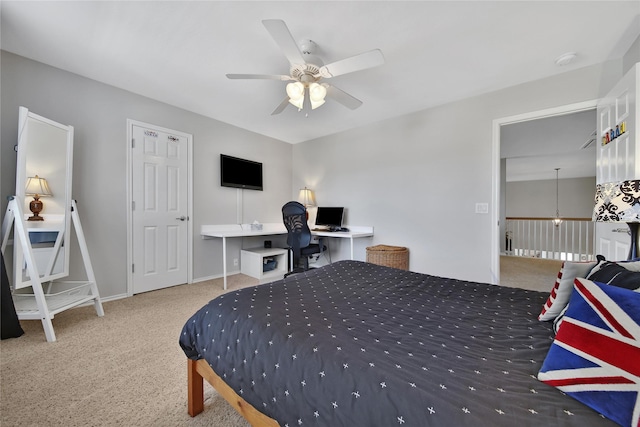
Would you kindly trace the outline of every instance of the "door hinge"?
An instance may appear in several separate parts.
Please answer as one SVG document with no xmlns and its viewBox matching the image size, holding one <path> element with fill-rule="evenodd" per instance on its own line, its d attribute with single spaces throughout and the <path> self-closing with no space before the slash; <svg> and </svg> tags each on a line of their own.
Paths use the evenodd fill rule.
<svg viewBox="0 0 640 427">
<path fill-rule="evenodd" d="M 135 201 L 132 201 L 132 205 L 131 208 L 133 212 L 135 209 Z"/>
<path fill-rule="evenodd" d="M 132 138 L 131 143 L 131 147 L 134 148 L 135 148 L 135 140 L 136 139 Z"/>
<path fill-rule="evenodd" d="M 136 272 L 135 271 L 135 266 L 136 265 L 132 264 L 132 273 Z"/>
</svg>

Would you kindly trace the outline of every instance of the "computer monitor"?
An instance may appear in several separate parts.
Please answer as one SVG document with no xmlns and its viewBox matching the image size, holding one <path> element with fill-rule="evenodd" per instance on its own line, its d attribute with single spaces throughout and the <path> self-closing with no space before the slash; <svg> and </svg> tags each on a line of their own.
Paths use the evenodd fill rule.
<svg viewBox="0 0 640 427">
<path fill-rule="evenodd" d="M 330 229 L 338 228 L 342 227 L 342 224 L 344 212 L 344 207 L 318 207 L 317 210 L 315 225 L 318 226 L 327 227 Z"/>
</svg>

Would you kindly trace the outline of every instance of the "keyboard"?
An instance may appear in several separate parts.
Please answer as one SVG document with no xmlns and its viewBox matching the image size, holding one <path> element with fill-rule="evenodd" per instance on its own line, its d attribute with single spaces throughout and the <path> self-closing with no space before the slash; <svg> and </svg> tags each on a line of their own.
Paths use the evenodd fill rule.
<svg viewBox="0 0 640 427">
<path fill-rule="evenodd" d="M 312 229 L 312 231 L 321 232 L 349 232 L 349 229 L 344 227 L 335 227 L 337 228 L 326 229 L 322 229 L 316 228 Z"/>
</svg>

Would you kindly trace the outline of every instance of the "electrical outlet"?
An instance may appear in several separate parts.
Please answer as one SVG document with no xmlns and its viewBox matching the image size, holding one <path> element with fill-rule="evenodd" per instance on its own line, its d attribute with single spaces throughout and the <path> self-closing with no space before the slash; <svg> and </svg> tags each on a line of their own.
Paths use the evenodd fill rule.
<svg viewBox="0 0 640 427">
<path fill-rule="evenodd" d="M 233 264 L 234 266 L 238 266 L 239 262 L 240 261 L 236 258 L 233 259 Z"/>
</svg>

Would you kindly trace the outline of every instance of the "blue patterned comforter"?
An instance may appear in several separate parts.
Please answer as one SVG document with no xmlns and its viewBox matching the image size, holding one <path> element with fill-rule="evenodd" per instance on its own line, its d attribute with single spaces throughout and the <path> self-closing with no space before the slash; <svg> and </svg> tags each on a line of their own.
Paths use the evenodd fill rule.
<svg viewBox="0 0 640 427">
<path fill-rule="evenodd" d="M 284 426 L 403 426 L 602 426 L 615 425 L 592 410 L 535 379 L 553 339 L 551 325 L 536 320 L 547 295 L 543 293 L 437 277 L 394 269 L 356 261 L 342 261 L 271 283 L 230 292 L 209 302 L 185 323 L 179 342 L 187 357 L 195 360 L 205 358 L 218 375 L 249 403 Z"/>
</svg>

